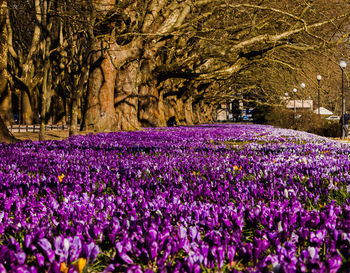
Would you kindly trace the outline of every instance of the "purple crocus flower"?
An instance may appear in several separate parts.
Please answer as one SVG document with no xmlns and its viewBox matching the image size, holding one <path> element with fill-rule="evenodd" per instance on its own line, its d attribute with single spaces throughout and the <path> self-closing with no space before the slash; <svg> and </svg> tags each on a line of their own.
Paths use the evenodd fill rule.
<svg viewBox="0 0 350 273">
<path fill-rule="evenodd" d="M 310 246 L 308 248 L 308 253 L 311 260 L 318 259 L 318 248 Z"/>
<path fill-rule="evenodd" d="M 93 242 L 91 242 L 85 247 L 86 257 L 88 261 L 93 262 L 97 257 L 100 251 L 98 246 Z"/>
<path fill-rule="evenodd" d="M 155 241 L 151 243 L 150 248 L 150 255 L 152 260 L 154 260 L 156 258 L 158 251 L 158 246 L 157 241 L 156 243 Z"/>
<path fill-rule="evenodd" d="M 235 256 L 236 250 L 235 246 L 227 246 L 227 255 L 230 262 L 231 264 L 232 262 L 233 261 Z"/>
<path fill-rule="evenodd" d="M 116 244 L 116 248 L 121 259 L 125 262 L 129 264 L 134 264 L 133 260 L 127 255 L 126 251 L 123 246 L 121 242 L 117 242 Z"/>
<path fill-rule="evenodd" d="M 132 265 L 126 269 L 126 273 L 143 273 L 142 269 L 140 265 Z"/>
<path fill-rule="evenodd" d="M 45 261 L 45 257 L 40 253 L 36 253 L 34 254 L 39 265 L 40 266 L 44 266 Z"/>
<path fill-rule="evenodd" d="M 64 236 L 58 236 L 57 238 L 56 236 L 54 243 L 55 249 L 55 253 L 59 258 L 59 262 L 68 262 L 68 255 L 69 251 L 70 243 L 68 239 L 63 237 Z"/>
<path fill-rule="evenodd" d="M 7 273 L 7 271 L 5 267 L 1 262 L 0 264 L 0 273 Z"/>
<path fill-rule="evenodd" d="M 327 232 L 325 229 L 321 229 L 323 230 L 318 230 L 315 232 L 311 232 L 310 235 L 310 242 L 312 243 L 316 243 L 317 245 L 321 245 L 323 242 L 326 236 Z"/>
<path fill-rule="evenodd" d="M 24 246 L 25 248 L 29 248 L 32 242 L 33 237 L 31 236 L 33 235 L 27 234 L 26 233 L 24 240 Z"/>
<path fill-rule="evenodd" d="M 76 236 L 72 239 L 73 238 L 70 238 L 69 247 L 69 257 L 71 262 L 76 260 L 79 258 L 82 251 L 82 243 L 80 237 Z"/>
<path fill-rule="evenodd" d="M 205 244 L 204 244 L 202 245 L 201 246 L 201 252 L 203 257 L 204 257 L 203 261 L 203 265 L 206 267 L 208 263 L 208 256 L 209 250 L 209 246 Z"/>
<path fill-rule="evenodd" d="M 336 252 L 327 257 L 327 268 L 330 273 L 334 273 L 338 272 L 339 268 L 340 268 L 342 263 L 342 259 L 340 255 Z"/>
<path fill-rule="evenodd" d="M 110 264 L 110 266 L 109 264 L 103 272 L 104 273 L 110 273 L 114 272 L 115 268 L 116 267 L 112 264 Z"/>
<path fill-rule="evenodd" d="M 23 251 L 19 252 L 18 252 L 14 254 L 14 255 L 17 260 L 19 264 L 24 264 L 26 259 L 26 255 L 25 252 L 21 252 Z"/>
<path fill-rule="evenodd" d="M 42 249 L 46 255 L 49 261 L 52 263 L 55 257 L 55 253 L 52 249 L 52 246 L 50 242 L 45 238 L 43 238 L 38 240 L 38 244 Z"/>
<path fill-rule="evenodd" d="M 222 268 L 224 264 L 225 252 L 225 248 L 223 246 L 219 246 L 216 251 L 217 252 L 218 266 L 221 269 Z"/>
</svg>

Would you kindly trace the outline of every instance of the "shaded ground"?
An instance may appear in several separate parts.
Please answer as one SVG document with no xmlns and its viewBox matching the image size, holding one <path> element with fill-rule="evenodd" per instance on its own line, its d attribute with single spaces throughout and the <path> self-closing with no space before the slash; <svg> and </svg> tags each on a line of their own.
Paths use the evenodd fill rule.
<svg viewBox="0 0 350 273">
<path fill-rule="evenodd" d="M 69 131 L 67 130 L 53 130 L 51 131 L 47 131 L 46 134 L 46 140 L 63 140 L 69 137 Z M 37 132 L 22 132 L 18 133 L 14 132 L 15 133 L 12 133 L 15 137 L 21 140 L 27 140 L 38 141 L 39 139 L 39 133 Z M 90 133 L 92 132 L 86 131 L 81 131 L 77 134 L 81 135 L 85 135 Z"/>
</svg>

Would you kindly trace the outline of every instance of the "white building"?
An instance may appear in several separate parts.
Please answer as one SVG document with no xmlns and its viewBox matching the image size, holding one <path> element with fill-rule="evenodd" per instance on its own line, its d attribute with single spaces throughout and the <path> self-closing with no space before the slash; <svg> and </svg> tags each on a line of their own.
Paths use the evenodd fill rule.
<svg viewBox="0 0 350 273">
<path fill-rule="evenodd" d="M 221 122 L 226 121 L 227 121 L 227 110 L 225 109 L 217 109 L 216 116 L 216 120 Z"/>
<path fill-rule="evenodd" d="M 314 110 L 314 113 L 318 114 L 319 112 L 318 112 L 319 110 L 317 109 L 320 109 L 320 113 L 322 115 L 333 115 L 333 112 L 332 112 L 327 109 L 323 107 L 320 107 Z"/>
<path fill-rule="evenodd" d="M 304 109 L 305 110 L 313 110 L 313 100 L 289 100 L 287 103 L 286 107 L 289 109 L 294 109 L 294 108 L 298 110 Z"/>
</svg>

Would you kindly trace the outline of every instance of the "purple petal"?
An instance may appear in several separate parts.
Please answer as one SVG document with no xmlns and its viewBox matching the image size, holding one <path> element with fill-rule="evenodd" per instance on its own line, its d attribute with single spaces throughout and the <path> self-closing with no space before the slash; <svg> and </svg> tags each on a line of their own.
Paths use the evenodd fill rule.
<svg viewBox="0 0 350 273">
<path fill-rule="evenodd" d="M 335 273 L 339 271 L 337 270 L 341 267 L 342 263 L 342 259 L 341 256 L 337 253 L 336 253 L 332 255 L 332 257 L 327 260 L 327 263 L 328 269 L 330 273 Z"/>
<path fill-rule="evenodd" d="M 24 244 L 25 248 L 29 248 L 31 244 L 32 240 L 32 236 L 28 234 L 26 235 L 25 236 Z"/>
<path fill-rule="evenodd" d="M 157 255 L 158 250 L 158 246 L 157 242 L 153 242 L 151 245 L 150 250 L 151 259 L 154 260 Z"/>
<path fill-rule="evenodd" d="M 15 253 L 15 256 L 19 264 L 24 264 L 26 259 L 26 254 L 23 252 L 18 252 L 20 253 Z"/>
<path fill-rule="evenodd" d="M 233 246 L 228 246 L 227 249 L 227 255 L 230 262 L 231 263 L 234 259 L 235 254 L 236 250 L 237 249 Z"/>
<path fill-rule="evenodd" d="M 119 253 L 121 259 L 125 262 L 129 264 L 133 264 L 134 263 L 132 259 L 125 253 Z"/>
<path fill-rule="evenodd" d="M 3 264 L 1 262 L 0 264 L 0 273 L 7 273 L 7 272 Z"/>
<path fill-rule="evenodd" d="M 40 265 L 38 266 L 43 266 L 45 261 L 45 259 L 43 255 L 39 253 L 37 253 L 35 254 L 38 264 Z"/>
<path fill-rule="evenodd" d="M 87 245 L 87 259 L 90 261 L 94 261 L 97 257 L 99 253 L 99 247 L 93 242 L 91 242 L 91 243 Z"/>
</svg>

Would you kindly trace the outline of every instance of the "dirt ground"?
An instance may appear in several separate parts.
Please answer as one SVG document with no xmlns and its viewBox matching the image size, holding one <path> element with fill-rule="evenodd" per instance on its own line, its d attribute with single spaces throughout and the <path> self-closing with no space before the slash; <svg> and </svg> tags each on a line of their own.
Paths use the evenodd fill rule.
<svg viewBox="0 0 350 273">
<path fill-rule="evenodd" d="M 46 140 L 63 140 L 69 137 L 69 131 L 67 130 L 52 130 L 50 131 L 46 131 Z M 38 132 L 32 133 L 34 132 L 25 132 L 15 133 L 16 132 L 12 133 L 15 137 L 21 140 L 27 140 L 38 141 L 39 139 L 39 134 Z M 78 134 L 81 135 L 85 135 L 91 133 L 91 132 L 80 131 Z"/>
</svg>

